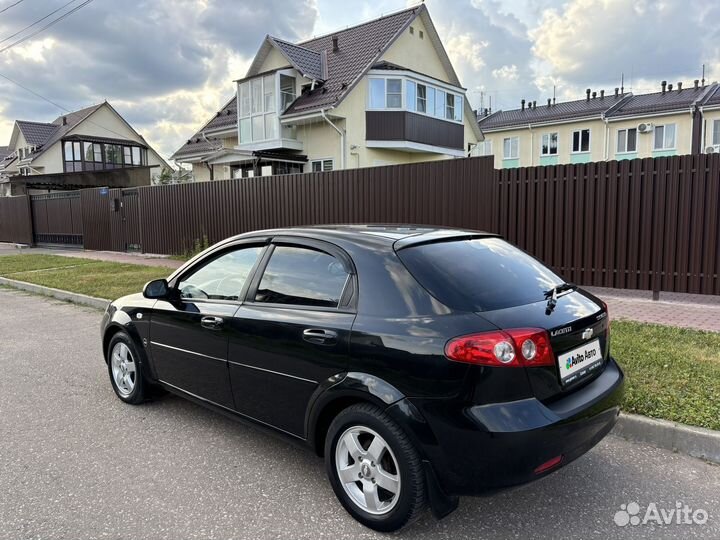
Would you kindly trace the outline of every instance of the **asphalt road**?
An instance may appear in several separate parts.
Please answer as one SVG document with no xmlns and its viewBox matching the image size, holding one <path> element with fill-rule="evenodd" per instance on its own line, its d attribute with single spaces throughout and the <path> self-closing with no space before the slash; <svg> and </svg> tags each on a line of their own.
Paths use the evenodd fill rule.
<svg viewBox="0 0 720 540">
<path fill-rule="evenodd" d="M 113 395 L 98 345 L 99 312 L 0 288 L 0 538 L 153 538 L 328 538 L 333 539 L 382 537 L 354 522 L 338 504 L 325 478 L 322 461 L 310 453 L 173 396 L 140 406 L 126 406 Z M 400 534 L 399 538 L 556 538 L 720 538 L 720 468 L 691 458 L 609 437 L 585 456 L 542 481 L 489 498 L 464 498 L 458 511 L 438 523 L 429 514 Z M 678 501 L 710 513 L 705 525 L 616 525 L 613 518 L 622 505 L 637 501 L 643 514 L 647 505 L 654 502 L 659 509 L 673 510 Z"/>
</svg>

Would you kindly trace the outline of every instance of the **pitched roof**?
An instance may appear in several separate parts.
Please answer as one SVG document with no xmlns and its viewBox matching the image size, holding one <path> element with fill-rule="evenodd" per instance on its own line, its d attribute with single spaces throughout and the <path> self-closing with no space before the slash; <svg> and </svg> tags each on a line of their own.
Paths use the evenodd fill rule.
<svg viewBox="0 0 720 540">
<path fill-rule="evenodd" d="M 222 147 L 222 141 L 217 138 L 211 137 L 203 134 L 219 129 L 237 127 L 237 100 L 235 94 L 216 114 L 181 147 L 172 155 L 170 159 L 176 159 L 186 156 L 213 151 Z"/>
<path fill-rule="evenodd" d="M 720 84 L 715 84 L 711 85 L 714 87 L 708 93 L 706 97 L 702 100 L 702 105 L 713 106 L 720 105 Z"/>
<path fill-rule="evenodd" d="M 326 55 L 325 51 L 315 51 L 299 45 L 293 44 L 269 35 L 267 39 L 277 46 L 296 69 L 304 76 L 308 78 L 324 81 L 327 77 L 325 62 Z"/>
<path fill-rule="evenodd" d="M 611 112 L 607 117 L 615 117 L 632 116 L 680 110 L 687 110 L 702 98 L 710 89 L 706 87 L 699 86 L 697 89 L 693 87 L 680 90 L 675 89 L 671 91 L 660 92 L 645 94 L 633 95 L 616 109 Z"/>
<path fill-rule="evenodd" d="M 479 120 L 479 125 L 482 130 L 496 129 L 517 126 L 523 126 L 534 123 L 557 122 L 600 115 L 608 111 L 611 107 L 618 106 L 627 98 L 629 94 L 621 94 L 617 96 L 613 95 L 559 103 L 534 107 L 496 112 Z"/>
<path fill-rule="evenodd" d="M 356 81 L 374 64 L 396 38 L 425 7 L 422 5 L 407 9 L 352 27 L 297 44 L 303 48 L 320 53 L 326 50 L 327 58 L 327 79 L 324 84 L 305 94 L 298 97 L 285 112 L 285 115 L 301 113 L 337 104 L 352 87 Z M 333 36 L 338 38 L 338 51 L 333 51 Z"/>
<path fill-rule="evenodd" d="M 29 121 L 17 120 L 16 122 L 20 131 L 23 135 L 28 145 L 37 146 L 43 145 L 58 128 L 57 124 L 51 123 L 44 123 Z"/>
<path fill-rule="evenodd" d="M 0 162 L 4 160 L 11 152 L 11 150 L 9 146 L 0 146 Z"/>
<path fill-rule="evenodd" d="M 53 131 L 48 128 L 44 140 L 34 143 L 39 148 L 22 161 L 32 160 L 41 155 L 44 151 L 62 138 L 67 133 L 77 126 L 83 120 L 103 105 L 103 103 L 92 106 L 75 111 L 67 113 L 56 118 L 52 123 L 43 125 L 50 126 L 54 126 Z M 18 121 L 19 124 L 24 121 Z"/>
</svg>

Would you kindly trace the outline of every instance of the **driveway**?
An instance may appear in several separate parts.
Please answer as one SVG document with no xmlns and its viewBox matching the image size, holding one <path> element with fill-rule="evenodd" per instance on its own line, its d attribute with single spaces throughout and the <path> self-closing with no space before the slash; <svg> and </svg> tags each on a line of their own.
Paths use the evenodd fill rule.
<svg viewBox="0 0 720 540">
<path fill-rule="evenodd" d="M 362 527 L 343 511 L 326 481 L 322 461 L 310 453 L 173 396 L 137 407 L 122 404 L 112 393 L 98 343 L 100 312 L 0 288 L 0 538 L 250 538 L 254 539 L 297 538 L 387 538 Z M 609 437 L 585 456 L 542 481 L 489 498 L 463 498 L 459 510 L 439 523 L 428 514 L 398 537 L 402 538 L 556 538 L 720 538 L 720 468 L 691 458 Z M 705 525 L 616 525 L 613 518 L 623 505 L 632 502 L 670 510 L 679 502 L 710 513 Z"/>
</svg>

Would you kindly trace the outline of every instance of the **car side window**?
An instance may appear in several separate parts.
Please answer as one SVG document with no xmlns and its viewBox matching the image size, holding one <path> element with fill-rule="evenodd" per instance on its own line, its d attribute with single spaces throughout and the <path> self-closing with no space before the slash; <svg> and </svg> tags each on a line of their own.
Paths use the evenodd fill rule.
<svg viewBox="0 0 720 540">
<path fill-rule="evenodd" d="M 336 308 L 339 304 L 348 276 L 343 264 L 335 257 L 324 252 L 306 247 L 284 246 L 276 246 L 262 277 L 255 298 L 256 302 Z"/>
<path fill-rule="evenodd" d="M 183 277 L 178 286 L 181 298 L 194 299 L 238 300 L 244 285 L 263 247 L 256 246 L 236 249 L 219 256 L 192 273 Z"/>
</svg>

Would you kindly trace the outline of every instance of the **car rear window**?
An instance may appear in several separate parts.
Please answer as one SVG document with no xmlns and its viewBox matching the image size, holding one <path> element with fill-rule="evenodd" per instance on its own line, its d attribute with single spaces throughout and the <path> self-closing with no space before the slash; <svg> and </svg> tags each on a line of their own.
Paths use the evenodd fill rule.
<svg viewBox="0 0 720 540">
<path fill-rule="evenodd" d="M 562 279 L 537 260 L 503 240 L 493 237 L 440 242 L 409 247 L 398 251 L 398 256 L 421 285 L 440 301 L 452 308 L 473 311 L 488 311 L 522 305 L 543 300 L 545 291 L 563 283 Z"/>
</svg>

